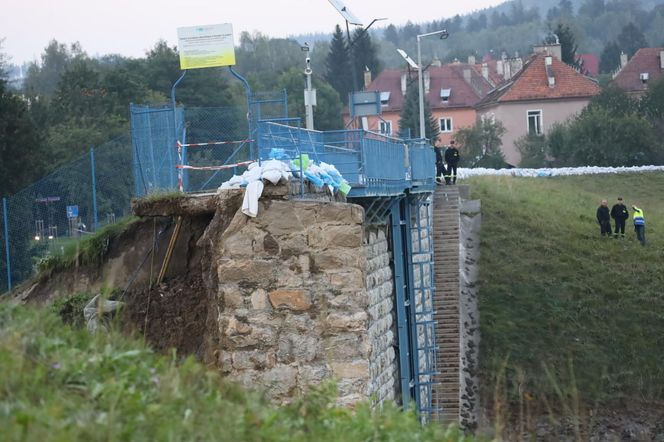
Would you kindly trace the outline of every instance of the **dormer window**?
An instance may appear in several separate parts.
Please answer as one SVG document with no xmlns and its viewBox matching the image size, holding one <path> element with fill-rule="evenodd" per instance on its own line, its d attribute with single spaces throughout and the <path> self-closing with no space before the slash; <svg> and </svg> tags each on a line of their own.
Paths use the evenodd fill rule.
<svg viewBox="0 0 664 442">
<path fill-rule="evenodd" d="M 440 96 L 443 102 L 448 102 L 451 94 L 451 89 L 444 89 L 444 88 L 440 90 Z"/>
<path fill-rule="evenodd" d="M 390 96 L 391 93 L 388 91 L 386 92 L 380 92 L 380 97 L 381 105 L 383 106 L 387 106 L 389 102 Z"/>
</svg>

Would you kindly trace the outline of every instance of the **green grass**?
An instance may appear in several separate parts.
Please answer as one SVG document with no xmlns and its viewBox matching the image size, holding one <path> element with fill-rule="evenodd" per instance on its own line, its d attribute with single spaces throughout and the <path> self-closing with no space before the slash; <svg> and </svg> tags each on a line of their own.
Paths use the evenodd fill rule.
<svg viewBox="0 0 664 442">
<path fill-rule="evenodd" d="M 484 399 L 490 404 L 504 401 L 513 405 L 528 400 L 544 408 L 563 408 L 581 403 L 587 406 L 615 399 L 664 399 L 664 173 L 632 174 L 549 178 L 480 177 L 466 181 L 472 186 L 473 196 L 482 200 L 480 279 L 481 357 Z M 618 196 L 622 196 L 628 206 L 638 204 L 645 211 L 647 246 L 643 248 L 636 240 L 630 218 L 626 227 L 627 240 L 601 239 L 595 215 L 600 199 L 607 198 L 612 206 Z"/>
<path fill-rule="evenodd" d="M 71 240 L 63 245 L 63 253 L 55 253 L 41 259 L 37 264 L 37 268 L 40 275 L 45 275 L 53 271 L 65 270 L 73 267 L 78 259 L 80 265 L 97 266 L 101 264 L 108 249 L 109 241 L 117 237 L 126 230 L 132 224 L 139 219 L 136 217 L 130 216 L 120 219 L 116 223 L 107 225 L 94 234 L 82 237 L 80 240 Z"/>
<path fill-rule="evenodd" d="M 322 385 L 306 396 L 280 407 L 269 403 L 257 392 L 248 392 L 221 379 L 217 372 L 211 371 L 190 358 L 185 360 L 157 355 L 143 344 L 115 332 L 93 336 L 84 331 L 65 326 L 52 310 L 40 310 L 0 303 L 0 423 L 3 441 L 71 441 L 75 440 L 190 441 L 445 441 L 468 440 L 455 427 L 445 428 L 435 425 L 422 428 L 414 414 L 402 412 L 390 404 L 375 412 L 365 403 L 357 405 L 353 410 L 332 405 L 336 391 L 331 384 Z"/>
</svg>

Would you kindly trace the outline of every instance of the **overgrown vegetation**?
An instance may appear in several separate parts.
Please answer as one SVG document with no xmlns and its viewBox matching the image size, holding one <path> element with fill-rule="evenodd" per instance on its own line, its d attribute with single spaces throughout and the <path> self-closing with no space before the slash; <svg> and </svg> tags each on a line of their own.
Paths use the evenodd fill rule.
<svg viewBox="0 0 664 442">
<path fill-rule="evenodd" d="M 129 340 L 114 332 L 92 336 L 85 331 L 64 326 L 54 313 L 1 303 L 0 308 L 0 372 L 4 373 L 0 391 L 0 424 L 3 440 L 134 440 L 287 441 L 450 441 L 471 440 L 452 427 L 447 429 L 434 425 L 422 428 L 413 413 L 404 413 L 389 404 L 374 412 L 366 402 L 353 409 L 334 406 L 335 388 L 330 384 L 321 386 L 309 394 L 281 407 L 271 404 L 258 393 L 245 391 L 234 384 L 223 381 L 217 373 L 209 371 L 191 358 L 178 362 L 177 357 L 158 356 L 140 342 Z"/>
<path fill-rule="evenodd" d="M 97 232 L 80 240 L 68 243 L 61 254 L 54 253 L 46 256 L 37 263 L 37 269 L 40 274 L 45 274 L 52 271 L 68 269 L 77 264 L 83 266 L 99 266 L 102 262 L 107 252 L 111 240 L 118 237 L 122 233 L 139 218 L 130 216 L 122 219 L 114 224 L 110 224 L 104 227 Z"/>
<path fill-rule="evenodd" d="M 664 257 L 664 208 L 661 197 L 664 181 L 663 173 L 544 178 L 480 177 L 469 180 L 475 197 L 482 200 L 483 225 L 481 235 L 480 287 L 482 398 L 488 406 L 494 405 L 498 423 L 523 417 L 524 410 L 574 418 L 577 423 L 605 402 L 619 399 L 632 400 L 664 399 L 664 276 L 662 261 Z M 648 243 L 644 248 L 637 242 L 629 219 L 626 240 L 601 238 L 594 211 L 604 197 L 613 204 L 620 195 L 628 206 L 635 204 L 645 209 Z"/>
</svg>

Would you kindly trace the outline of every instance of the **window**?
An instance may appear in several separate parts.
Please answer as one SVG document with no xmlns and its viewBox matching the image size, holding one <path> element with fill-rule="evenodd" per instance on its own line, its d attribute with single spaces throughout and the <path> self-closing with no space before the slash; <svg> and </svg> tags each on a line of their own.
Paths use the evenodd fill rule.
<svg viewBox="0 0 664 442">
<path fill-rule="evenodd" d="M 380 121 L 379 126 L 379 130 L 381 134 L 387 135 L 391 135 L 392 133 L 392 122 L 390 121 L 384 120 L 386 121 Z"/>
<path fill-rule="evenodd" d="M 542 135 L 543 131 L 542 116 L 542 110 L 531 110 L 527 112 L 528 135 Z"/>
<path fill-rule="evenodd" d="M 440 95 L 441 98 L 443 102 L 448 102 L 451 95 L 451 89 L 449 89 L 441 88 Z"/>
<path fill-rule="evenodd" d="M 443 133 L 448 133 L 453 131 L 453 129 L 452 118 L 444 117 L 446 118 L 442 118 L 439 120 L 440 126 L 440 132 Z"/>
<path fill-rule="evenodd" d="M 386 106 L 388 105 L 391 93 L 388 91 L 386 92 L 380 92 L 380 95 L 381 105 Z"/>
</svg>

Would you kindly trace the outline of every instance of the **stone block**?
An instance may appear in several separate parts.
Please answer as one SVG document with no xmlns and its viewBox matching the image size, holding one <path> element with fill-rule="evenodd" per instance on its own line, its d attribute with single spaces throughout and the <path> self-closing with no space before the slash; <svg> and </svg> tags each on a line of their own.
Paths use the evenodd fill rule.
<svg viewBox="0 0 664 442">
<path fill-rule="evenodd" d="M 293 397 L 295 392 L 298 371 L 296 366 L 288 365 L 278 365 L 260 374 L 260 383 L 253 385 L 252 387 L 259 385 L 266 389 L 267 396 L 274 400 L 283 400 L 290 397 Z"/>
<path fill-rule="evenodd" d="M 276 309 L 281 308 L 285 308 L 294 311 L 305 311 L 311 308 L 311 296 L 309 293 L 302 290 L 274 290 L 268 293 L 268 297 L 272 306 Z"/>
<path fill-rule="evenodd" d="M 339 294 L 329 297 L 327 301 L 329 306 L 335 308 L 349 311 L 352 310 L 361 310 L 365 309 L 369 306 L 370 302 L 366 292 L 362 291 L 357 291 L 353 289 L 349 290 L 343 291 Z"/>
<path fill-rule="evenodd" d="M 329 270 L 343 270 L 349 268 L 359 268 L 361 263 L 363 262 L 363 257 L 355 251 L 336 248 L 318 252 L 312 252 L 310 256 L 313 266 L 316 272 L 323 272 Z"/>
<path fill-rule="evenodd" d="M 334 288 L 349 288 L 360 289 L 365 288 L 366 281 L 364 273 L 359 269 L 346 269 L 346 270 L 329 274 L 330 285 Z"/>
<path fill-rule="evenodd" d="M 245 323 L 240 321 L 236 317 L 231 317 L 228 322 L 228 324 L 225 330 L 225 333 L 227 336 L 246 335 L 250 334 L 252 331 L 252 327 Z"/>
<path fill-rule="evenodd" d="M 218 273 L 218 279 L 220 283 L 237 282 L 248 282 L 256 284 L 256 286 L 264 286 L 268 284 L 272 278 L 275 266 L 275 262 L 271 260 L 253 259 L 231 259 L 225 258 L 219 260 Z"/>
<path fill-rule="evenodd" d="M 329 363 L 332 374 L 339 379 L 366 379 L 368 382 L 369 376 L 369 363 L 365 360 L 358 360 L 350 362 L 333 362 Z"/>
<path fill-rule="evenodd" d="M 298 368 L 297 384 L 301 393 L 307 392 L 307 387 L 319 385 L 322 381 L 330 376 L 329 370 L 326 365 L 319 364 L 321 365 L 299 365 Z"/>
<path fill-rule="evenodd" d="M 323 249 L 333 247 L 358 248 L 362 246 L 362 225 L 346 225 L 318 224 L 309 228 L 307 238 L 308 243 L 311 248 L 318 249 Z"/>
<path fill-rule="evenodd" d="M 239 351 L 233 352 L 232 357 L 233 368 L 237 370 L 242 370 L 255 369 L 262 370 L 271 368 L 275 366 L 276 360 L 274 351 L 270 350 L 266 352 L 261 350 L 251 350 L 247 351 Z"/>
<path fill-rule="evenodd" d="M 251 305 L 254 310 L 271 310 L 271 306 L 268 299 L 268 295 L 266 291 L 262 289 L 258 289 L 251 293 Z"/>
<path fill-rule="evenodd" d="M 243 228 L 230 234 L 224 236 L 221 245 L 221 253 L 227 257 L 238 258 L 247 257 L 252 258 L 263 253 L 266 234 L 250 221 Z"/>
<path fill-rule="evenodd" d="M 318 352 L 319 342 L 317 338 L 313 336 L 304 335 L 292 333 L 282 333 L 279 337 L 278 342 L 277 357 L 277 361 L 281 363 L 296 363 L 309 362 L 314 360 Z"/>
<path fill-rule="evenodd" d="M 370 350 L 370 343 L 367 335 L 355 333 L 341 333 L 341 334 L 330 336 L 324 339 L 322 344 L 326 359 L 329 361 L 346 361 L 355 360 L 368 357 Z"/>
<path fill-rule="evenodd" d="M 329 329 L 335 332 L 342 331 L 367 331 L 368 317 L 366 312 L 363 311 L 350 314 L 331 313 L 326 316 L 326 324 Z"/>
</svg>

